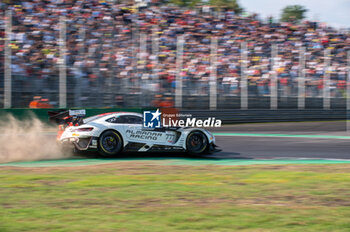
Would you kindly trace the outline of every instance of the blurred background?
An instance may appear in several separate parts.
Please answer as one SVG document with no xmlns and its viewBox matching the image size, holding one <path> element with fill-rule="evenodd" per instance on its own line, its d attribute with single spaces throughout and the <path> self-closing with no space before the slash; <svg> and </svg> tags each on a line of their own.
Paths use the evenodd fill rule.
<svg viewBox="0 0 350 232">
<path fill-rule="evenodd" d="M 178 0 L 168 1 L 154 0 L 144 1 L 90 0 L 78 1 L 72 0 L 18 1 L 4 0 L 0 4 L 0 108 L 101 107 L 177 107 L 187 109 L 238 109 L 317 108 L 322 109 L 345 108 L 350 90 L 348 83 L 350 75 L 350 30 L 305 18 L 308 9 L 301 5 L 288 5 L 281 9 L 279 16 L 262 17 L 257 13 L 250 13 L 235 0 Z"/>
</svg>

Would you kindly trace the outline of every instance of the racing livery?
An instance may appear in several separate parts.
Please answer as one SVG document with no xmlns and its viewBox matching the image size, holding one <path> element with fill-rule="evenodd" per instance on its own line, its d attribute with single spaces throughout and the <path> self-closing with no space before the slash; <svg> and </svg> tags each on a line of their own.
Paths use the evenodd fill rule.
<svg viewBox="0 0 350 232">
<path fill-rule="evenodd" d="M 49 112 L 50 120 L 59 124 L 59 131 L 57 136 L 57 140 L 62 146 L 72 148 L 79 151 L 96 150 L 104 157 L 112 157 L 117 155 L 122 152 L 186 152 L 190 154 L 198 154 L 211 153 L 219 150 L 216 148 L 214 136 L 208 131 L 202 128 L 163 127 L 157 128 L 147 128 L 143 126 L 143 115 L 138 113 L 126 112 L 119 112 L 107 113 L 85 118 L 85 110 L 74 110 L 76 111 L 53 112 Z"/>
</svg>

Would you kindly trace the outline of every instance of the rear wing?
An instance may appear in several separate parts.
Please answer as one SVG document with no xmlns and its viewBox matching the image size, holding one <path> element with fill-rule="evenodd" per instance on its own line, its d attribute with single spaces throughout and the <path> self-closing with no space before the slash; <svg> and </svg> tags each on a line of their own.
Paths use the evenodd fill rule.
<svg viewBox="0 0 350 232">
<path fill-rule="evenodd" d="M 52 111 L 48 111 L 49 121 L 56 124 L 61 125 L 67 124 L 68 126 L 75 125 L 79 125 L 83 124 L 83 118 L 85 117 L 86 113 L 85 109 L 83 110 L 62 110 Z"/>
</svg>

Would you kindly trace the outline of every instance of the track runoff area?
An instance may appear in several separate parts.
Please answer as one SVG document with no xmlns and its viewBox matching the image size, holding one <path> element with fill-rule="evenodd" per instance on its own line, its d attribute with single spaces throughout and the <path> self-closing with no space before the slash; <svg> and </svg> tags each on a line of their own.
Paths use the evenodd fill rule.
<svg viewBox="0 0 350 232">
<path fill-rule="evenodd" d="M 270 231 L 274 232 L 287 231 L 349 231 L 349 218 L 350 160 L 348 156 L 350 138 L 342 129 L 343 122 L 315 122 L 313 123 L 279 123 L 247 124 L 226 126 L 211 130 L 216 134 L 217 142 L 223 151 L 207 157 L 188 157 L 180 154 L 172 155 L 164 154 L 124 155 L 116 159 L 101 159 L 81 157 L 57 160 L 46 160 L 0 164 L 0 205 L 4 206 L 0 214 L 0 231 L 153 231 Z M 55 135 L 51 132 L 53 140 Z"/>
<path fill-rule="evenodd" d="M 65 167 L 106 164 L 121 162 L 149 162 L 160 165 L 239 165 L 262 164 L 316 164 L 339 163 L 350 163 L 350 134 L 346 130 L 346 121 L 329 121 L 327 122 L 301 122 L 279 123 L 260 123 L 248 124 L 226 125 L 216 128 L 210 128 L 210 131 L 215 135 L 218 145 L 223 151 L 213 154 L 200 157 L 189 157 L 184 154 L 165 154 L 159 153 L 151 154 L 147 153 L 143 154 L 124 154 L 118 158 L 112 159 L 102 159 L 94 157 L 72 157 L 68 159 L 50 160 L 44 160 L 25 162 L 13 162 L 0 164 L 0 166 L 35 167 L 49 167 L 56 166 Z M 47 132 L 49 136 L 54 136 L 54 132 Z"/>
</svg>

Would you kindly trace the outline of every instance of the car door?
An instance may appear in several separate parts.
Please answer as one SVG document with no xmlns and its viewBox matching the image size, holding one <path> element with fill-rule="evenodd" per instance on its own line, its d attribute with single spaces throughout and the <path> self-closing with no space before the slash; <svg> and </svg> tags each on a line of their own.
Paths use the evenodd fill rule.
<svg viewBox="0 0 350 232">
<path fill-rule="evenodd" d="M 165 135 L 164 131 L 158 131 L 143 127 L 143 118 L 138 116 L 133 115 L 129 115 L 127 120 L 128 121 L 125 125 L 125 133 L 126 137 L 129 142 L 135 142 L 151 144 L 163 144 L 165 140 Z"/>
<path fill-rule="evenodd" d="M 131 142 L 151 144 L 170 145 L 176 142 L 177 135 L 175 131 L 168 130 L 165 128 L 147 128 L 143 127 L 143 118 L 139 116 L 135 115 L 119 115 L 121 116 L 111 118 L 106 121 L 114 124 L 113 128 L 114 128 L 122 133 L 123 138 L 125 142 Z"/>
</svg>

